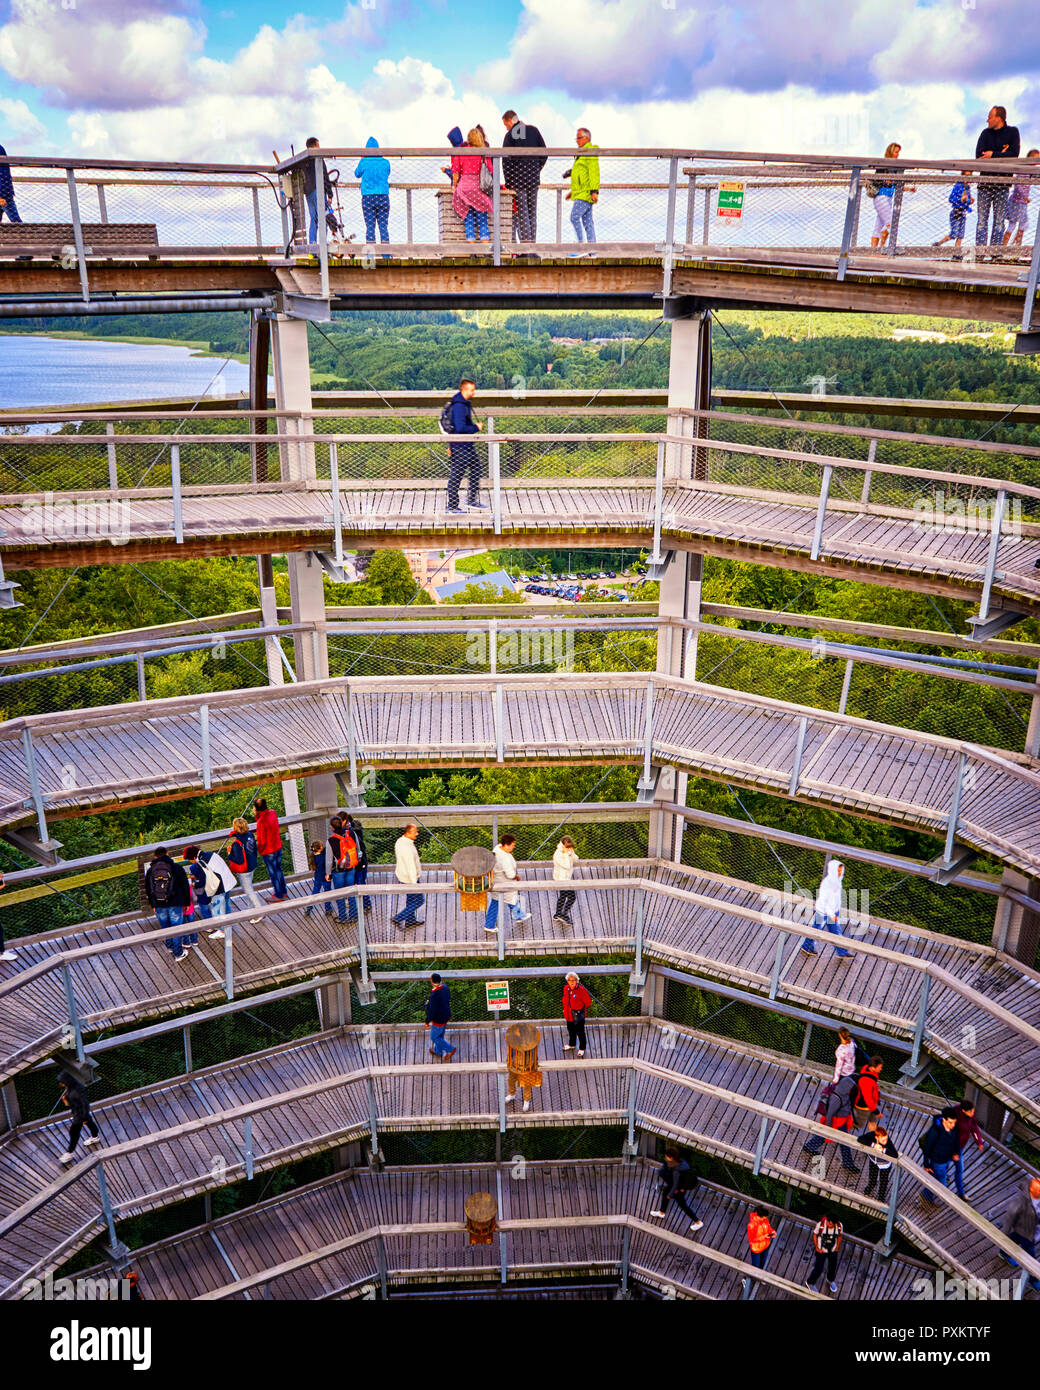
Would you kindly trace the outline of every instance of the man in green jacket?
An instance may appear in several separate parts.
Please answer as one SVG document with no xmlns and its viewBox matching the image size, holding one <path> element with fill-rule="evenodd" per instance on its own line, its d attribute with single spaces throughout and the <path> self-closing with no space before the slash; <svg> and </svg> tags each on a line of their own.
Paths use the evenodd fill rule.
<svg viewBox="0 0 1040 1390">
<path fill-rule="evenodd" d="M 598 200 L 600 178 L 598 157 L 588 154 L 581 154 L 575 158 L 570 172 L 571 188 L 566 197 L 572 201 L 571 221 L 575 231 L 577 241 L 582 242 L 584 229 L 584 240 L 591 244 L 597 242 L 593 220 L 593 206 Z M 591 144 L 590 130 L 581 127 L 576 133 L 577 146 L 582 150 L 597 150 L 599 146 Z"/>
</svg>

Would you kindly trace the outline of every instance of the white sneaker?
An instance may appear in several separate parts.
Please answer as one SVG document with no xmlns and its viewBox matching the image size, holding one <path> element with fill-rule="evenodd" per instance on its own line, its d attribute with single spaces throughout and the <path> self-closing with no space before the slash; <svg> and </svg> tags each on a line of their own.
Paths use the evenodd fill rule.
<svg viewBox="0 0 1040 1390">
<path fill-rule="evenodd" d="M 209 939 L 224 939 L 225 935 L 223 930 L 218 929 L 208 933 Z"/>
<path fill-rule="evenodd" d="M 255 917 L 250 919 L 249 919 L 251 924 L 256 924 L 261 922 L 265 919 L 262 917 Z"/>
<path fill-rule="evenodd" d="M 504 1099 L 507 1102 L 511 1102 L 516 1099 L 515 1094 L 513 1095 L 506 1095 Z"/>
<path fill-rule="evenodd" d="M 531 1102 L 526 1100 L 523 1102 L 522 1109 L 524 1111 L 530 1111 Z"/>
<path fill-rule="evenodd" d="M 691 1224 L 690 1231 L 696 1231 L 702 1228 L 704 1223 L 698 1219 Z"/>
<path fill-rule="evenodd" d="M 528 912 L 514 918 L 514 921 L 518 924 L 531 920 L 532 914 Z"/>
<path fill-rule="evenodd" d="M 573 1046 L 568 1044 L 563 1046 L 563 1051 L 569 1051 L 574 1050 Z"/>
<path fill-rule="evenodd" d="M 497 935 L 498 930 L 498 926 L 489 926 L 491 927 L 485 925 L 484 930 L 489 933 Z"/>
<path fill-rule="evenodd" d="M 830 1282 L 828 1286 L 831 1293 L 837 1293 L 838 1287 L 836 1282 Z"/>
<path fill-rule="evenodd" d="M 88 1136 L 85 1141 L 85 1145 L 88 1147 L 92 1147 L 101 1143 L 100 1136 Z"/>
<path fill-rule="evenodd" d="M 663 1210 L 655 1210 L 650 1212 L 650 1216 L 656 1218 L 664 1218 L 666 1214 Z"/>
<path fill-rule="evenodd" d="M 0 960 L 9 961 L 15 959 L 17 954 L 15 950 L 9 949 L 0 954 Z"/>
<path fill-rule="evenodd" d="M 179 954 L 175 954 L 173 958 L 175 962 L 180 962 L 187 958 L 187 954 L 188 954 L 186 950 L 182 950 Z"/>
<path fill-rule="evenodd" d="M 65 1165 L 73 1161 L 75 1156 L 72 1152 L 67 1152 L 59 1156 L 59 1163 Z"/>
<path fill-rule="evenodd" d="M 576 1050 L 576 1056 L 580 1058 L 585 1056 L 585 1052 L 582 1050 Z"/>
</svg>

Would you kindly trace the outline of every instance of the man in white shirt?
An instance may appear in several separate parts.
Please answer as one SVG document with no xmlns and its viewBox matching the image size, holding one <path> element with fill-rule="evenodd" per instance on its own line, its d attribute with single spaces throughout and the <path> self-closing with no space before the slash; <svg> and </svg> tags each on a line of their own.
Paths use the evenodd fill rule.
<svg viewBox="0 0 1040 1390">
<path fill-rule="evenodd" d="M 414 823 L 408 823 L 395 843 L 395 876 L 398 882 L 408 885 L 417 885 L 421 875 L 421 862 L 415 842 L 419 833 L 419 827 Z M 424 919 L 417 918 L 416 913 L 424 904 L 424 895 L 417 893 L 407 893 L 403 909 L 392 920 L 395 925 L 405 928 L 421 924 Z"/>
<path fill-rule="evenodd" d="M 496 932 L 499 910 L 499 896 L 509 908 L 512 919 L 517 924 L 530 920 L 531 914 L 524 911 L 518 891 L 514 890 L 501 891 L 503 885 L 520 881 L 514 852 L 517 837 L 507 832 L 494 849 L 496 864 L 492 893 L 485 920 L 485 931 Z"/>
</svg>

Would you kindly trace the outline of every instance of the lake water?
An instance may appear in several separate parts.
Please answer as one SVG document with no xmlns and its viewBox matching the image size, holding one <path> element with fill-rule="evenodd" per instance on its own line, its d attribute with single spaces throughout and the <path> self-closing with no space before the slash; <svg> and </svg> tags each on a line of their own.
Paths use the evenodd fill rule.
<svg viewBox="0 0 1040 1390">
<path fill-rule="evenodd" d="M 229 395 L 248 391 L 248 367 L 242 363 L 199 354 L 183 346 L 138 344 L 0 333 L 0 408 L 16 409 L 98 402 Z"/>
</svg>

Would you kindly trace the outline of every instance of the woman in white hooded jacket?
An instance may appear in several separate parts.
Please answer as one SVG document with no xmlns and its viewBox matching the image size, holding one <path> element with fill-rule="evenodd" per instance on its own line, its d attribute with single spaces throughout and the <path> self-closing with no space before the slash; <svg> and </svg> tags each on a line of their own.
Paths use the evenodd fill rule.
<svg viewBox="0 0 1040 1390">
<path fill-rule="evenodd" d="M 575 848 L 574 841 L 568 836 L 563 836 L 557 846 L 553 856 L 553 879 L 562 883 L 570 881 L 573 876 L 574 866 L 579 857 Z M 554 920 L 565 926 L 571 926 L 570 912 L 576 899 L 576 893 L 569 889 L 560 889 L 554 913 Z"/>
<path fill-rule="evenodd" d="M 839 936 L 843 935 L 840 924 L 844 867 L 843 861 L 830 860 L 816 897 L 813 927 L 819 930 L 825 930 Z M 806 937 L 803 941 L 801 949 L 808 954 L 817 955 L 815 940 Z M 834 947 L 838 958 L 850 958 L 852 954 L 839 946 Z"/>
</svg>

